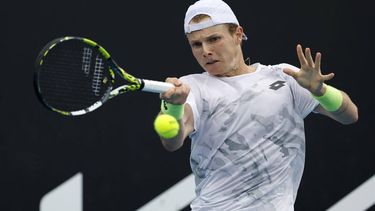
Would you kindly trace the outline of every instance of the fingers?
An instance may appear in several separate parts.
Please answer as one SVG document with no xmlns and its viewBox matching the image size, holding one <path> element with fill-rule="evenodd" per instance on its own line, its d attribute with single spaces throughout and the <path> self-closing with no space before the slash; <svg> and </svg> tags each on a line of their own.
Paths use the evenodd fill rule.
<svg viewBox="0 0 375 211">
<path fill-rule="evenodd" d="M 330 73 L 326 75 L 323 75 L 323 81 L 327 81 L 332 79 L 334 77 L 334 73 Z"/>
<path fill-rule="evenodd" d="M 305 54 L 307 62 L 310 67 L 314 67 L 314 62 L 312 57 L 310 48 L 306 48 L 305 50 Z"/>
<path fill-rule="evenodd" d="M 306 66 L 308 64 L 302 49 L 302 47 L 299 43 L 297 46 L 296 52 L 297 50 L 297 55 L 300 62 L 301 67 L 304 66 Z"/>
<path fill-rule="evenodd" d="M 314 59 L 312 56 L 311 49 L 309 48 L 305 48 L 305 50 L 303 53 L 303 49 L 301 45 L 299 43 L 297 46 L 297 54 L 302 68 L 308 66 L 313 68 L 318 67 L 316 68 L 320 68 L 321 60 L 321 54 L 318 52 L 315 57 L 315 61 L 314 63 Z"/>
<path fill-rule="evenodd" d="M 305 54 L 306 58 L 305 58 L 307 62 L 308 66 L 314 69 L 320 73 L 321 63 L 321 53 L 319 52 L 316 53 L 315 58 L 315 62 L 311 54 L 311 50 L 310 48 L 306 48 L 305 50 Z M 330 80 L 335 75 L 328 74 L 326 78 L 328 79 L 326 80 Z M 302 46 L 300 50 L 302 53 Z M 306 70 L 308 70 L 307 68 Z"/>
<path fill-rule="evenodd" d="M 173 78 L 169 77 L 167 78 L 166 78 L 165 82 L 173 84 L 174 86 L 175 87 L 171 88 L 165 92 L 160 94 L 160 98 L 166 100 L 170 99 L 173 95 L 176 89 L 176 87 L 177 87 L 181 86 L 181 82 L 176 78 L 175 77 Z"/>
<path fill-rule="evenodd" d="M 315 62 L 315 67 L 320 69 L 321 63 L 321 53 L 317 52 L 319 53 L 316 53 Z"/>
<path fill-rule="evenodd" d="M 315 66 L 317 70 L 319 70 L 320 75 L 321 73 L 320 74 L 321 58 L 321 53 L 318 52 L 316 55 L 315 60 Z M 331 80 L 334 76 L 334 73 L 330 73 L 326 75 L 322 75 L 322 80 L 325 81 Z"/>
<path fill-rule="evenodd" d="M 181 84 L 181 81 L 174 77 L 169 77 L 167 78 L 166 78 L 165 82 L 173 84 L 176 88 L 177 87 L 181 86 L 182 82 Z"/>
<path fill-rule="evenodd" d="M 295 78 L 297 76 L 297 72 L 296 72 L 293 70 L 288 68 L 284 68 L 283 71 L 285 73 L 288 75 L 289 75 Z"/>
<path fill-rule="evenodd" d="M 185 103 L 190 90 L 189 86 L 187 84 L 183 84 L 181 81 L 176 78 L 167 78 L 165 81 L 174 85 L 175 87 L 170 89 L 167 91 L 161 94 L 160 93 L 160 98 L 170 103 L 175 104 L 181 104 Z"/>
</svg>

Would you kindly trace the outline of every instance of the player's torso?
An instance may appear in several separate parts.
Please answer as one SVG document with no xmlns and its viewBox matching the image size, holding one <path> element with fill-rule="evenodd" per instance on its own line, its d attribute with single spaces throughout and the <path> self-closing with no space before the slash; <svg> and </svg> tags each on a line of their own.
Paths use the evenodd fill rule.
<svg viewBox="0 0 375 211">
<path fill-rule="evenodd" d="M 213 201 L 231 199 L 243 200 L 249 198 L 238 204 L 253 202 L 255 207 L 257 203 L 263 203 L 257 199 L 273 198 L 272 192 L 278 187 L 291 188 L 285 186 L 285 180 L 291 177 L 290 165 L 300 165 L 301 171 L 303 167 L 304 145 L 303 120 L 294 112 L 292 92 L 286 81 L 279 73 L 266 69 L 259 69 L 270 67 L 260 66 L 255 73 L 228 78 L 210 78 L 201 83 L 201 94 L 202 100 L 200 118 L 200 128 L 192 138 L 191 166 L 196 176 L 197 190 L 202 200 Z M 297 158 L 298 162 L 292 164 Z"/>
</svg>

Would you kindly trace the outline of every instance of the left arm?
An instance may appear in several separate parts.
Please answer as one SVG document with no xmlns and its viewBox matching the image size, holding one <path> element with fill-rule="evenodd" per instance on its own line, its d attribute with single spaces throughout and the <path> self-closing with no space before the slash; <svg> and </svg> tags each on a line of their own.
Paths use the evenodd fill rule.
<svg viewBox="0 0 375 211">
<path fill-rule="evenodd" d="M 350 124 L 355 123 L 358 119 L 358 110 L 356 105 L 352 102 L 350 98 L 345 92 L 341 91 L 341 93 L 343 96 L 343 100 L 341 105 L 338 110 L 329 112 L 320 105 L 314 110 L 314 111 L 329 117 L 343 124 Z"/>
<path fill-rule="evenodd" d="M 317 96 L 321 96 L 325 95 L 327 90 L 327 86 L 324 82 L 329 80 L 333 78 L 335 74 L 331 73 L 326 75 L 322 75 L 320 68 L 321 60 L 321 55 L 319 52 L 317 53 L 314 61 L 311 54 L 311 50 L 307 47 L 304 54 L 301 45 L 297 45 L 297 55 L 301 65 L 300 71 L 296 72 L 288 68 L 284 69 L 285 73 L 291 76 L 297 81 L 299 85 L 310 91 L 312 95 Z M 340 91 L 337 93 L 342 95 L 342 101 L 339 102 L 341 103 L 335 111 L 330 111 L 326 109 L 320 104 L 315 110 L 317 112 L 327 116 L 343 124 L 350 124 L 356 122 L 358 119 L 358 110 L 355 104 L 351 100 L 349 96 L 343 91 Z"/>
</svg>

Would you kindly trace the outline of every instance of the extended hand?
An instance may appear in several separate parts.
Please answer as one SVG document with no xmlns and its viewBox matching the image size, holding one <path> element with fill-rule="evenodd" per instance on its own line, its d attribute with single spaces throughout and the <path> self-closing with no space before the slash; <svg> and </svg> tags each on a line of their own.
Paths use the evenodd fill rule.
<svg viewBox="0 0 375 211">
<path fill-rule="evenodd" d="M 306 48 L 304 53 L 301 45 L 298 44 L 296 49 L 298 58 L 301 66 L 300 71 L 296 72 L 288 68 L 283 69 L 285 73 L 293 77 L 299 84 L 301 86 L 305 88 L 310 91 L 313 95 L 319 96 L 323 95 L 325 91 L 325 87 L 323 87 L 323 83 L 328 80 L 332 79 L 334 77 L 334 73 L 330 73 L 326 75 L 322 75 L 320 67 L 321 65 L 321 53 L 316 53 L 315 62 L 312 57 L 310 48 Z"/>
</svg>

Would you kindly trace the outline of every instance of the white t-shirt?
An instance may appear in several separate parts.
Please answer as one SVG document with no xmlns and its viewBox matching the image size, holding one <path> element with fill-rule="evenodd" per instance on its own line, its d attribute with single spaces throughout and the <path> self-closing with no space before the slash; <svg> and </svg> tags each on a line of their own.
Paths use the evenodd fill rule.
<svg viewBox="0 0 375 211">
<path fill-rule="evenodd" d="M 305 140 L 303 119 L 319 104 L 307 90 L 299 86 L 293 78 L 283 73 L 282 69 L 286 67 L 298 70 L 298 68 L 285 64 L 267 66 L 257 63 L 255 72 L 232 77 L 215 77 L 206 73 L 183 76 L 179 79 L 191 87 L 187 102 L 193 110 L 195 131 L 190 134 L 191 142 L 191 148 L 190 165 L 195 176 L 196 188 L 196 197 L 191 204 L 192 210 L 209 211 L 262 210 L 271 211 L 294 211 L 294 202 L 303 171 L 305 154 Z"/>
</svg>

